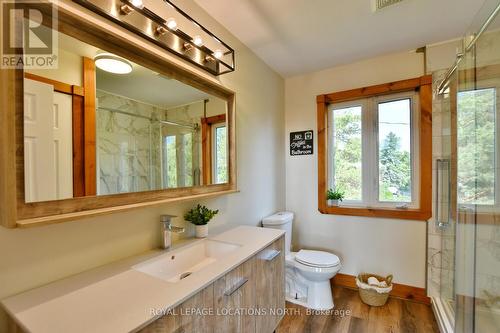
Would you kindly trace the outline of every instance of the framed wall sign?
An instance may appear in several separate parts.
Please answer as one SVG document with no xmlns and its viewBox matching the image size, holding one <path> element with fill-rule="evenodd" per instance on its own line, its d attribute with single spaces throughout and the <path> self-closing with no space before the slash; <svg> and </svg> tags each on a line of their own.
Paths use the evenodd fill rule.
<svg viewBox="0 0 500 333">
<path fill-rule="evenodd" d="M 290 156 L 309 155 L 313 154 L 313 130 L 305 130 L 307 131 L 291 132 L 290 135 Z"/>
</svg>

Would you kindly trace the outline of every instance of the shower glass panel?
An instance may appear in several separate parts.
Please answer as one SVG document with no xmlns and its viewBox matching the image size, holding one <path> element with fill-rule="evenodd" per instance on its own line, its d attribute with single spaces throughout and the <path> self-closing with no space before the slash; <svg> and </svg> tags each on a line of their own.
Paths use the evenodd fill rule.
<svg viewBox="0 0 500 333">
<path fill-rule="evenodd" d="M 499 5 L 497 1 L 488 1 L 476 20 L 489 23 L 484 29 L 477 28 L 478 24 L 474 23 L 470 31 L 477 31 L 465 38 L 464 55 L 459 67 L 459 83 L 457 97 L 457 194 L 458 206 L 455 286 L 456 290 L 456 332 L 500 332 L 500 178 L 499 160 L 500 156 L 500 103 L 500 17 L 492 14 Z"/>
<path fill-rule="evenodd" d="M 441 147 L 433 153 L 436 159 L 434 163 L 435 172 L 434 191 L 434 228 L 438 231 L 440 242 L 433 251 L 434 255 L 429 268 L 432 282 L 438 283 L 438 294 L 433 297 L 433 305 L 438 316 L 438 321 L 443 329 L 447 332 L 453 332 L 454 326 L 456 299 L 455 294 L 455 260 L 456 256 L 455 249 L 457 223 L 456 204 L 456 140 L 457 127 L 456 119 L 457 75 L 455 71 L 448 79 L 440 91 L 435 95 L 433 117 L 436 122 L 435 127 L 435 139 Z M 443 76 L 447 73 L 442 73 L 438 76 Z"/>
</svg>

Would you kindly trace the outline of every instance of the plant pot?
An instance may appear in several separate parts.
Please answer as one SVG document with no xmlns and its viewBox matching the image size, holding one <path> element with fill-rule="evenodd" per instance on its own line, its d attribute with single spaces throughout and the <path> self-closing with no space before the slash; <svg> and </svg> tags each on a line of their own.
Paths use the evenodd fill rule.
<svg viewBox="0 0 500 333">
<path fill-rule="evenodd" d="M 196 238 L 206 238 L 208 235 L 208 225 L 206 224 L 204 225 L 197 225 L 195 226 Z"/>
<path fill-rule="evenodd" d="M 328 207 L 329 206 L 339 206 L 339 200 L 336 200 L 331 199 L 327 200 Z"/>
</svg>

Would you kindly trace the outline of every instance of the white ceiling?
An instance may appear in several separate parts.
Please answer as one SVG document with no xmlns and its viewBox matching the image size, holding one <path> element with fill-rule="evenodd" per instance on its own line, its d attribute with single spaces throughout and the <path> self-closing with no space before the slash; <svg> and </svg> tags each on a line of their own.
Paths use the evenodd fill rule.
<svg viewBox="0 0 500 333">
<path fill-rule="evenodd" d="M 134 100 L 145 102 L 145 103 L 169 108 L 199 101 L 210 98 L 211 96 L 190 86 L 173 79 L 168 78 L 139 65 L 132 63 L 133 71 L 129 74 L 122 75 L 109 73 L 99 69 L 96 70 L 96 75 L 97 89 L 103 90 L 115 94 L 127 97 Z"/>
<path fill-rule="evenodd" d="M 372 12 L 372 0 L 194 0 L 251 49 L 269 65 L 284 77 L 288 77 L 394 52 L 407 51 L 426 45 L 451 39 L 462 36 L 485 0 L 407 0 L 377 12 Z"/>
</svg>

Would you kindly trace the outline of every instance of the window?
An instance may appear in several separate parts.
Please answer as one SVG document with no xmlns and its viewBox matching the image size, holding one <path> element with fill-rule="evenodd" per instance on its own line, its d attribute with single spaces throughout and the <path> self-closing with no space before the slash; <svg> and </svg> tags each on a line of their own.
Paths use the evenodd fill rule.
<svg viewBox="0 0 500 333">
<path fill-rule="evenodd" d="M 418 140 L 418 94 L 410 92 L 382 96 L 330 105 L 329 116 L 330 157 L 328 162 L 331 173 L 329 180 L 330 188 L 339 189 L 345 193 L 345 199 L 342 205 L 372 207 L 393 207 L 404 206 L 418 208 L 418 204 L 413 189 L 414 170 L 418 169 L 418 160 L 414 153 L 414 145 Z M 414 116 L 417 121 L 411 121 Z"/>
<path fill-rule="evenodd" d="M 228 149 L 227 134 L 226 115 L 224 114 L 208 117 L 201 119 L 202 127 L 202 157 L 203 179 L 204 184 L 222 184 L 228 182 Z"/>
<path fill-rule="evenodd" d="M 425 220 L 431 216 L 432 129 L 431 124 L 432 100 L 431 77 L 425 77 L 347 91 L 318 96 L 318 190 L 319 210 L 324 213 L 335 214 L 401 218 Z M 328 206 L 326 200 L 326 192 L 330 187 L 343 191 L 346 196 L 339 206 Z"/>
<path fill-rule="evenodd" d="M 167 188 L 173 188 L 177 187 L 177 159 L 176 138 L 175 134 L 173 135 L 164 137 L 164 141 L 163 150 L 164 148 L 163 157 L 164 159 L 163 164 L 164 168 L 163 177 L 163 186 Z"/>
<path fill-rule="evenodd" d="M 214 137 L 212 150 L 214 155 L 213 158 L 213 172 L 214 172 L 212 176 L 215 184 L 221 184 L 227 182 L 227 134 L 226 127 L 225 123 L 219 123 L 213 126 L 213 137 Z"/>
</svg>

